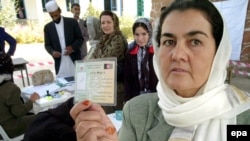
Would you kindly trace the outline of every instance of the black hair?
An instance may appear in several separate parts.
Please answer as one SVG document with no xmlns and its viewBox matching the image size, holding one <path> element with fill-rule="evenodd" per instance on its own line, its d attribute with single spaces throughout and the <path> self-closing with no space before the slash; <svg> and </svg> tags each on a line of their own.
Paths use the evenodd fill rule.
<svg viewBox="0 0 250 141">
<path fill-rule="evenodd" d="M 166 6 L 162 6 L 160 10 L 162 13 L 167 7 Z"/>
<path fill-rule="evenodd" d="M 81 6 L 77 3 L 73 3 L 71 6 L 71 10 L 74 6 L 80 7 Z"/>
<path fill-rule="evenodd" d="M 223 21 L 222 17 L 216 7 L 208 0 L 175 0 L 174 2 L 161 13 L 160 20 L 159 24 L 157 28 L 158 31 L 155 37 L 156 42 L 158 47 L 160 45 L 160 41 L 162 26 L 163 22 L 168 15 L 173 11 L 175 10 L 184 11 L 190 9 L 195 9 L 201 11 L 204 15 L 205 17 L 211 25 L 212 29 L 212 34 L 215 40 L 216 44 L 216 50 L 218 49 L 223 33 Z"/>
<path fill-rule="evenodd" d="M 10 55 L 1 52 L 0 55 L 0 74 L 13 74 L 14 68 L 14 66 L 11 58 Z"/>
<path fill-rule="evenodd" d="M 146 24 L 141 22 L 137 22 L 133 24 L 132 30 L 133 34 L 134 34 L 137 27 L 141 27 L 149 33 L 149 30 Z"/>
</svg>

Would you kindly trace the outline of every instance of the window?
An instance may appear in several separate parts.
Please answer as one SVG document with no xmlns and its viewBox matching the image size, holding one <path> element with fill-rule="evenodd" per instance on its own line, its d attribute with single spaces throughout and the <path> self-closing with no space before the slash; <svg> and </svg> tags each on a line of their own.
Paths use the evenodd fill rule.
<svg viewBox="0 0 250 141">
<path fill-rule="evenodd" d="M 45 3 L 46 5 L 47 0 L 42 0 L 42 7 L 44 12 L 46 12 Z"/>
<path fill-rule="evenodd" d="M 104 10 L 106 10 L 117 11 L 118 7 L 117 9 L 117 0 L 104 0 Z"/>
<path fill-rule="evenodd" d="M 22 0 L 15 0 L 15 1 L 14 5 L 15 3 L 16 17 L 19 19 L 26 19 L 26 13 L 24 5 L 24 1 Z"/>
<path fill-rule="evenodd" d="M 79 0 L 66 0 L 66 3 L 67 11 L 71 11 L 71 5 L 74 3 L 79 3 Z"/>
<path fill-rule="evenodd" d="M 113 11 L 117 11 L 117 1 L 115 0 L 111 0 L 111 10 Z"/>
<path fill-rule="evenodd" d="M 137 16 L 144 16 L 144 4 L 143 0 L 137 0 Z"/>
</svg>

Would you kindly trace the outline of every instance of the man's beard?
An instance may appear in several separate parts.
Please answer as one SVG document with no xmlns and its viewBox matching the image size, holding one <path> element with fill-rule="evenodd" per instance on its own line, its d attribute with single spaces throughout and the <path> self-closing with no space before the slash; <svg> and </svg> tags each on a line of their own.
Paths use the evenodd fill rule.
<svg viewBox="0 0 250 141">
<path fill-rule="evenodd" d="M 57 19 L 52 21 L 55 22 L 57 24 L 59 24 L 61 19 L 61 17 L 60 17 Z"/>
</svg>

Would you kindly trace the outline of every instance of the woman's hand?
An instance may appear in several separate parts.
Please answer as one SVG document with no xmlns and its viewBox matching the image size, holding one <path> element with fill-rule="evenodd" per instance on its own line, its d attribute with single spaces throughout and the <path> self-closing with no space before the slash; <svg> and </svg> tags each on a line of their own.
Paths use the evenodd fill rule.
<svg viewBox="0 0 250 141">
<path fill-rule="evenodd" d="M 86 100 L 75 104 L 75 106 L 71 109 L 70 114 L 73 119 L 74 119 L 75 123 L 75 129 L 77 137 L 77 141 L 118 141 L 117 133 L 115 128 L 109 118 L 104 111 L 101 106 L 95 103 L 91 103 L 90 101 Z"/>
</svg>

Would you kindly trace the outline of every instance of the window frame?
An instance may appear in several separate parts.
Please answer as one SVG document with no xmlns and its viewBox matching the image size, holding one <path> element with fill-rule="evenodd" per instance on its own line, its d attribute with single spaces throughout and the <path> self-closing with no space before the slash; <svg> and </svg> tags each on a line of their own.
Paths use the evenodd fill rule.
<svg viewBox="0 0 250 141">
<path fill-rule="evenodd" d="M 67 11 L 71 11 L 71 8 L 72 4 L 77 3 L 79 3 L 80 0 L 65 0 L 66 4 L 66 7 Z"/>
<path fill-rule="evenodd" d="M 111 11 L 117 11 L 118 9 L 117 4 L 117 0 L 110 0 L 110 3 Z"/>
</svg>

